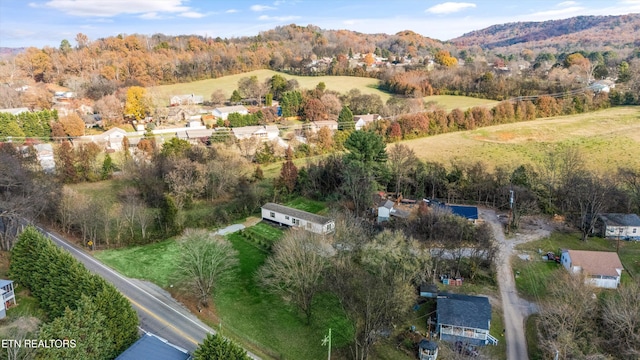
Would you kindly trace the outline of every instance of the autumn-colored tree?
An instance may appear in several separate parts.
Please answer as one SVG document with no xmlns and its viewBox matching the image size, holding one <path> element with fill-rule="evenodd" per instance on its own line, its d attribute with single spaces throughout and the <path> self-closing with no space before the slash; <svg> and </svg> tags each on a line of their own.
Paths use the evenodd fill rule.
<svg viewBox="0 0 640 360">
<path fill-rule="evenodd" d="M 125 116 L 130 117 L 136 120 L 140 120 L 144 119 L 149 111 L 149 107 L 148 102 L 146 98 L 146 89 L 142 87 L 136 86 L 132 86 L 127 90 L 126 99 L 124 110 Z"/>
<path fill-rule="evenodd" d="M 76 182 L 78 176 L 77 171 L 75 167 L 75 155 L 71 142 L 64 140 L 60 145 L 55 153 L 56 157 L 57 171 L 58 176 L 62 182 L 67 183 L 72 183 Z"/>
<path fill-rule="evenodd" d="M 305 104 L 304 108 L 304 112 L 305 118 L 309 121 L 321 120 L 324 119 L 326 114 L 324 104 L 318 99 L 313 98 L 308 100 Z"/>
<path fill-rule="evenodd" d="M 123 119 L 123 106 L 121 101 L 114 95 L 107 95 L 95 102 L 94 110 L 101 115 L 102 120 L 104 126 L 108 128 L 113 126 L 117 126 L 121 124 Z"/>
<path fill-rule="evenodd" d="M 64 116 L 59 119 L 59 123 L 60 123 L 66 135 L 73 137 L 83 136 L 85 131 L 85 124 L 83 120 L 75 113 L 71 113 L 71 114 Z"/>
<path fill-rule="evenodd" d="M 371 53 L 367 53 L 364 58 L 364 61 L 367 66 L 370 66 L 374 64 L 375 62 L 375 58 L 373 54 Z"/>
<path fill-rule="evenodd" d="M 298 170 L 292 160 L 293 158 L 293 151 L 290 146 L 286 152 L 286 156 L 287 160 L 283 163 L 279 177 L 276 181 L 276 187 L 281 189 L 285 191 L 289 194 L 292 194 L 294 190 L 297 183 L 298 174 Z"/>
<path fill-rule="evenodd" d="M 436 53 L 435 58 L 435 62 L 443 66 L 450 67 L 456 66 L 458 62 L 456 58 L 451 56 L 449 52 L 445 50 L 441 50 Z"/>
<path fill-rule="evenodd" d="M 387 137 L 388 141 L 393 142 L 394 142 L 398 141 L 402 139 L 402 131 L 400 126 L 398 122 L 393 122 L 389 128 Z"/>
<path fill-rule="evenodd" d="M 333 135 L 331 129 L 325 126 L 319 129 L 316 135 L 316 144 L 318 148 L 321 152 L 327 152 L 332 150 L 334 145 Z"/>
</svg>

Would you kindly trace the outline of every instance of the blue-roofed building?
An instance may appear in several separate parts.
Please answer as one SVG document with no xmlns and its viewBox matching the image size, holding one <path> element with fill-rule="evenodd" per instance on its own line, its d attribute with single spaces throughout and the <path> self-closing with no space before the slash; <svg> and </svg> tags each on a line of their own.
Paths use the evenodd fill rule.
<svg viewBox="0 0 640 360">
<path fill-rule="evenodd" d="M 478 208 L 474 206 L 454 205 L 445 205 L 445 207 L 451 210 L 453 214 L 463 217 L 475 223 L 479 219 L 478 212 Z"/>
<path fill-rule="evenodd" d="M 138 360 L 143 359 L 166 360 L 187 360 L 191 359 L 191 355 L 186 350 L 171 344 L 167 341 L 151 333 L 147 333 L 116 358 L 116 360 Z"/>
<path fill-rule="evenodd" d="M 440 335 L 440 339 L 444 341 L 455 342 L 459 341 L 465 344 L 482 346 L 490 344 L 496 345 L 498 340 L 489 334 L 491 319 L 491 306 L 487 297 L 473 296 L 458 294 L 448 294 L 437 298 L 437 320 L 436 330 Z"/>
</svg>

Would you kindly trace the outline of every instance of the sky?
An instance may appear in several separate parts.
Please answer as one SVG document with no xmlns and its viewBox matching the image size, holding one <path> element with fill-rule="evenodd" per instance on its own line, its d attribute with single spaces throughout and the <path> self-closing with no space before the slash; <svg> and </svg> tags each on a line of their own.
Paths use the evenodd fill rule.
<svg viewBox="0 0 640 360">
<path fill-rule="evenodd" d="M 82 0 L 0 0 L 0 47 L 59 46 L 63 38 L 75 45 L 75 34 L 84 33 L 92 40 L 120 34 L 135 34 L 198 35 L 225 38 L 254 35 L 281 25 L 295 24 L 304 26 L 312 24 L 324 29 L 345 29 L 366 33 L 382 33 L 393 34 L 402 30 L 412 30 L 422 35 L 441 40 L 448 40 L 491 25 L 522 21 L 541 21 L 567 18 L 582 15 L 619 15 L 640 12 L 640 0 L 598 0 L 580 1 L 520 0 L 516 1 L 482 0 L 445 1 L 431 0 L 267 0 Z"/>
</svg>

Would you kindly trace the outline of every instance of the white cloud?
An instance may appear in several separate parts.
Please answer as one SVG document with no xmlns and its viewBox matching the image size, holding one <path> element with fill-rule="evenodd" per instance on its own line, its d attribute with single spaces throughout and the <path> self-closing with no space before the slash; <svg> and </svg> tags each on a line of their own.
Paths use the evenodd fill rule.
<svg viewBox="0 0 640 360">
<path fill-rule="evenodd" d="M 70 15 L 81 16 L 109 17 L 124 14 L 142 14 L 141 17 L 147 18 L 155 13 L 179 13 L 191 11 L 189 7 L 183 5 L 184 0 L 111 0 L 107 1 L 101 0 L 51 0 L 45 3 L 45 6 L 61 11 Z"/>
<path fill-rule="evenodd" d="M 526 16 L 529 21 L 542 21 L 573 17 L 574 16 L 583 15 L 584 7 L 575 6 L 565 8 L 561 9 L 542 11 L 530 14 Z"/>
<path fill-rule="evenodd" d="M 260 12 L 270 10 L 275 10 L 276 8 L 271 6 L 263 5 L 253 5 L 249 8 L 253 11 L 256 12 Z"/>
<path fill-rule="evenodd" d="M 285 22 L 295 20 L 300 18 L 300 16 L 272 16 L 262 15 L 258 17 L 259 20 L 268 21 L 272 21 Z"/>
<path fill-rule="evenodd" d="M 193 11 L 188 11 L 190 12 L 186 12 L 179 14 L 181 17 L 192 18 L 202 18 L 208 15 L 201 13 Z"/>
<path fill-rule="evenodd" d="M 235 9 L 229 9 L 224 12 L 226 13 L 236 13 L 240 11 L 236 9 Z"/>
<path fill-rule="evenodd" d="M 559 3 L 555 6 L 558 7 L 568 7 L 577 5 L 579 4 L 575 1 L 566 1 Z"/>
<path fill-rule="evenodd" d="M 427 9 L 425 12 L 435 14 L 446 14 L 458 12 L 470 8 L 475 8 L 477 4 L 471 3 L 466 3 L 447 2 L 438 4 Z"/>
<path fill-rule="evenodd" d="M 147 20 L 152 20 L 161 19 L 162 17 L 156 12 L 148 12 L 150 13 L 146 13 L 139 16 L 139 18 Z"/>
</svg>

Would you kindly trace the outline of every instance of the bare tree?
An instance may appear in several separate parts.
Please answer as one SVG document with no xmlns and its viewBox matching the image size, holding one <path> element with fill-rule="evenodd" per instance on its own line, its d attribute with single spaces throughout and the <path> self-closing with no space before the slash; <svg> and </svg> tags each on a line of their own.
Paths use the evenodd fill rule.
<svg viewBox="0 0 640 360">
<path fill-rule="evenodd" d="M 608 339 L 609 346 L 613 346 L 609 353 L 615 353 L 626 359 L 635 359 L 640 358 L 640 300 L 640 285 L 637 281 L 634 283 L 625 285 L 618 289 L 616 293 L 610 294 L 604 300 L 602 312 L 603 332 Z"/>
<path fill-rule="evenodd" d="M 193 230 L 187 229 L 180 239 L 178 240 L 180 248 L 178 263 L 178 273 L 184 280 L 198 298 L 200 304 L 207 308 L 209 297 L 216 286 L 228 276 L 239 263 L 238 258 L 238 253 L 227 240 L 219 236 L 213 236 L 205 230 Z"/>
<path fill-rule="evenodd" d="M 327 257 L 332 254 L 333 248 L 318 235 L 307 231 L 295 231 L 291 230 L 286 233 L 283 239 L 276 243 L 273 249 L 273 255 L 268 258 L 265 263 L 259 270 L 257 275 L 260 282 L 272 291 L 280 295 L 286 300 L 292 303 L 302 311 L 306 317 L 307 325 L 311 320 L 313 299 L 319 290 L 323 280 L 324 272 L 328 265 Z"/>
<path fill-rule="evenodd" d="M 177 207 L 181 209 L 186 205 L 190 204 L 194 199 L 203 193 L 205 186 L 204 168 L 201 164 L 193 162 L 188 159 L 177 159 L 172 170 L 165 175 L 164 179 L 175 199 Z"/>
<path fill-rule="evenodd" d="M 597 217 L 606 209 L 608 202 L 613 191 L 614 187 L 611 181 L 584 172 L 575 174 L 569 178 L 565 185 L 565 194 L 570 205 L 569 209 L 571 216 L 576 222 L 576 224 L 581 231 L 583 241 L 587 240 L 589 234 L 593 233 Z"/>
</svg>

